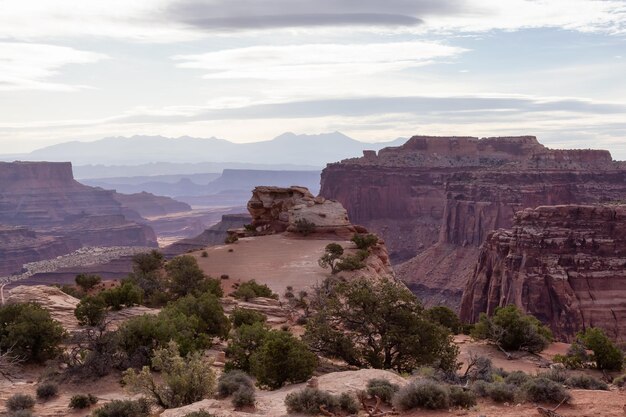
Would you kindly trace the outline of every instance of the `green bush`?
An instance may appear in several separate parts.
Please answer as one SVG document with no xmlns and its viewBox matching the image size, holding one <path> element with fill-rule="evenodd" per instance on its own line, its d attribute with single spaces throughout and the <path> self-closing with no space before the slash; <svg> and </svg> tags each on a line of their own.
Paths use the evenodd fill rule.
<svg viewBox="0 0 626 417">
<path fill-rule="evenodd" d="M 344 250 L 342 246 L 336 243 L 331 243 L 326 245 L 324 254 L 318 259 L 318 263 L 320 267 L 325 268 L 331 267 L 331 274 L 335 274 L 340 271 L 337 269 L 337 265 L 341 258 L 344 252 Z"/>
<path fill-rule="evenodd" d="M 502 382 L 491 382 L 486 388 L 486 393 L 493 401 L 502 403 L 503 402 L 510 402 L 514 400 L 517 387 L 513 385 Z"/>
<path fill-rule="evenodd" d="M 107 306 L 114 310 L 120 310 L 124 307 L 130 307 L 141 304 L 143 297 L 143 290 L 136 284 L 130 281 L 125 281 L 120 286 L 102 291 L 99 296 Z"/>
<path fill-rule="evenodd" d="M 90 417 L 149 417 L 150 413 L 150 403 L 144 398 L 137 400 L 114 400 L 93 411 Z"/>
<path fill-rule="evenodd" d="M 295 383 L 304 382 L 310 378 L 317 365 L 317 356 L 311 352 L 305 344 L 288 332 L 272 330 L 267 333 L 260 347 L 254 351 L 250 357 L 251 374 L 255 376 L 259 385 L 275 389 L 282 387 L 286 382 Z"/>
<path fill-rule="evenodd" d="M 254 406 L 255 402 L 255 390 L 253 386 L 247 386 L 245 387 L 241 387 L 232 394 L 232 403 L 235 408 L 241 408 L 247 406 Z"/>
<path fill-rule="evenodd" d="M 85 274 L 80 274 L 75 277 L 76 284 L 82 289 L 85 293 L 97 285 L 102 281 L 101 277 L 97 275 Z"/>
<path fill-rule="evenodd" d="M 457 334 L 461 333 L 463 327 L 461 322 L 459 318 L 455 312 L 449 308 L 445 306 L 436 306 L 427 310 L 427 314 L 430 320 L 443 326 L 449 329 L 453 334 Z"/>
<path fill-rule="evenodd" d="M 354 242 L 358 249 L 365 250 L 369 250 L 370 248 L 378 243 L 378 237 L 373 234 L 355 234 L 350 241 Z"/>
<path fill-rule="evenodd" d="M 343 393 L 337 396 L 331 394 L 325 391 L 314 388 L 305 388 L 305 389 L 288 394 L 285 399 L 285 404 L 289 413 L 300 413 L 313 415 L 317 415 L 321 414 L 321 407 L 324 407 L 326 411 L 335 413 L 341 411 L 347 412 L 352 414 L 358 412 L 358 405 L 355 399 L 347 393 Z"/>
<path fill-rule="evenodd" d="M 13 396 L 9 397 L 6 403 L 6 408 L 11 411 L 25 410 L 32 409 L 35 405 L 35 400 L 32 396 L 25 394 L 14 394 Z"/>
<path fill-rule="evenodd" d="M 545 372 L 540 373 L 538 376 L 549 379 L 549 380 L 562 384 L 565 382 L 568 377 L 567 371 L 566 370 L 557 368 L 553 368 Z"/>
<path fill-rule="evenodd" d="M 312 222 L 311 222 L 306 219 L 302 218 L 295 221 L 295 231 L 298 233 L 302 234 L 303 236 L 307 236 L 314 232 L 315 230 L 316 225 Z"/>
<path fill-rule="evenodd" d="M 213 394 L 215 386 L 215 374 L 211 368 L 211 364 L 205 361 L 200 354 L 196 352 L 189 355 L 185 358 L 181 357 L 176 343 L 171 341 L 166 348 L 155 350 L 151 367 L 160 372 L 160 376 L 157 382 L 148 366 L 144 366 L 139 373 L 131 368 L 123 373 L 123 383 L 133 392 L 145 395 L 153 400 L 160 406 L 164 408 L 176 408 L 199 401 Z"/>
<path fill-rule="evenodd" d="M 483 380 L 476 380 L 471 384 L 470 389 L 476 396 L 481 397 L 488 397 L 489 395 L 488 391 L 490 384 L 490 383 Z"/>
<path fill-rule="evenodd" d="M 606 383 L 595 378 L 584 374 L 580 374 L 569 377 L 565 381 L 565 385 L 566 385 L 572 388 L 576 388 L 588 390 L 608 390 L 609 388 Z"/>
<path fill-rule="evenodd" d="M 228 359 L 225 365 L 225 371 L 237 369 L 250 373 L 251 368 L 250 359 L 252 355 L 263 343 L 269 332 L 263 323 L 256 323 L 249 325 L 243 325 L 236 329 L 232 334 L 225 352 Z"/>
<path fill-rule="evenodd" d="M 28 362 L 34 362 L 41 363 L 49 359 L 56 357 L 59 352 L 59 345 L 63 340 L 65 336 L 64 330 L 60 323 L 52 319 L 49 312 L 37 304 L 33 303 L 17 303 L 15 304 L 8 304 L 0 307 L 0 351 L 6 351 L 11 350 L 14 355 L 23 359 Z"/>
<path fill-rule="evenodd" d="M 206 292 L 210 292 L 220 298 L 223 294 L 219 280 L 213 279 L 206 276 L 199 266 L 196 259 L 192 256 L 188 255 L 184 255 L 176 257 L 168 262 L 165 267 L 170 292 L 177 297 L 182 297 L 191 294 L 197 294 Z"/>
<path fill-rule="evenodd" d="M 535 353 L 539 352 L 546 348 L 552 340 L 552 335 L 551 331 L 533 316 L 524 314 L 514 305 L 497 308 L 494 315 L 490 317 L 481 312 L 480 318 L 472 331 L 472 336 L 478 339 L 487 339 L 498 345 L 503 349 L 508 350 L 525 350 Z"/>
<path fill-rule="evenodd" d="M 258 284 L 255 280 L 251 280 L 246 282 L 241 283 L 235 291 L 231 295 L 238 299 L 242 299 L 248 302 L 251 298 L 262 297 L 276 299 L 278 299 L 278 295 L 272 292 L 268 286 L 264 284 Z"/>
<path fill-rule="evenodd" d="M 462 408 L 469 408 L 477 405 L 476 396 L 473 392 L 469 390 L 465 390 L 461 387 L 453 385 L 449 387 L 449 394 L 450 406 Z"/>
<path fill-rule="evenodd" d="M 504 378 L 504 382 L 508 384 L 514 385 L 519 387 L 532 378 L 530 376 L 522 371 L 514 371 L 510 373 Z"/>
<path fill-rule="evenodd" d="M 445 409 L 449 407 L 450 403 L 449 394 L 449 390 L 446 386 L 430 380 L 419 380 L 405 386 L 397 392 L 393 399 L 393 404 L 395 408 L 404 411 L 416 408 L 435 409 Z"/>
<path fill-rule="evenodd" d="M 203 258 L 207 258 L 209 256 L 207 251 L 205 250 L 206 251 L 202 251 L 201 255 Z"/>
<path fill-rule="evenodd" d="M 75 309 L 74 314 L 80 324 L 88 326 L 98 326 L 104 322 L 106 315 L 106 304 L 102 297 L 98 296 L 86 296 L 80 301 Z"/>
<path fill-rule="evenodd" d="M 78 394 L 70 397 L 69 407 L 73 409 L 85 409 L 90 407 L 98 402 L 97 398 L 91 394 Z"/>
<path fill-rule="evenodd" d="M 58 395 L 58 386 L 53 383 L 43 383 L 38 385 L 36 389 L 36 395 L 38 399 L 43 400 L 48 400 Z"/>
<path fill-rule="evenodd" d="M 218 298 L 213 294 L 208 291 L 197 296 L 190 294 L 168 304 L 163 311 L 165 316 L 172 315 L 181 314 L 189 318 L 197 318 L 194 329 L 198 335 L 217 337 L 224 339 L 228 336 L 230 329 L 230 322 L 224 312 L 221 304 Z"/>
<path fill-rule="evenodd" d="M 363 262 L 364 258 L 360 253 L 355 255 L 348 255 L 343 257 L 336 263 L 335 267 L 337 271 L 352 271 L 364 268 L 367 265 Z"/>
<path fill-rule="evenodd" d="M 235 235 L 229 235 L 225 238 L 224 243 L 227 244 L 231 244 L 236 242 L 239 240 L 237 236 Z M 233 250 L 228 250 L 231 251 Z"/>
<path fill-rule="evenodd" d="M 611 342 L 602 329 L 598 328 L 589 328 L 577 334 L 577 338 L 585 348 L 594 351 L 591 360 L 595 362 L 597 369 L 606 370 L 618 371 L 623 368 L 624 356 L 623 352 Z"/>
<path fill-rule="evenodd" d="M 217 387 L 217 393 L 219 397 L 227 397 L 233 394 L 241 388 L 249 387 L 254 388 L 254 383 L 250 376 L 244 372 L 239 370 L 232 370 L 227 372 L 226 372 L 219 377 Z"/>
<path fill-rule="evenodd" d="M 255 323 L 265 323 L 267 319 L 267 316 L 259 312 L 253 310 L 242 308 L 236 307 L 232 312 L 230 316 L 230 320 L 235 328 L 239 327 L 243 325 L 251 325 Z"/>
<path fill-rule="evenodd" d="M 80 299 L 81 299 L 86 295 L 85 292 L 80 289 L 70 285 L 62 285 L 60 286 L 56 285 L 52 285 L 56 287 L 57 287 L 63 292 L 75 298 Z"/>
<path fill-rule="evenodd" d="M 490 358 L 483 356 L 475 356 L 472 360 L 468 369 L 466 375 L 471 381 L 480 380 L 488 382 L 492 382 L 496 370 Z"/>
<path fill-rule="evenodd" d="M 368 380 L 366 389 L 369 396 L 374 397 L 379 397 L 384 403 L 390 404 L 394 395 L 400 388 L 397 384 L 392 383 L 386 379 L 380 378 L 376 378 Z"/>
<path fill-rule="evenodd" d="M 572 397 L 562 385 L 547 378 L 539 376 L 528 381 L 522 385 L 521 390 L 526 401 L 541 403 L 545 403 L 549 402 L 554 403 L 559 403 L 563 401 L 567 402 Z"/>
</svg>

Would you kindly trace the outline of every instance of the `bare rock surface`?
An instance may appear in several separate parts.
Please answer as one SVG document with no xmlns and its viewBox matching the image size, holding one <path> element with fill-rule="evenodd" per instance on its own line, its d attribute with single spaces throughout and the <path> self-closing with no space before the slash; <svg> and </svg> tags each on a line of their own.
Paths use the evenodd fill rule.
<svg viewBox="0 0 626 417">
<path fill-rule="evenodd" d="M 5 301 L 8 303 L 20 303 L 33 302 L 39 304 L 45 309 L 49 311 L 52 318 L 60 322 L 65 329 L 70 331 L 75 330 L 79 327 L 77 320 L 74 315 L 74 311 L 79 302 L 77 298 L 71 296 L 65 293 L 58 288 L 49 286 L 38 285 L 36 286 L 19 286 L 12 289 L 8 292 L 8 296 Z"/>
<path fill-rule="evenodd" d="M 492 230 L 512 227 L 514 212 L 543 205 L 572 204 L 593 204 L 622 200 L 626 192 L 626 164 L 612 160 L 610 152 L 602 150 L 558 150 L 548 149 L 531 136 L 487 138 L 414 136 L 402 146 L 382 149 L 378 153 L 366 152 L 363 157 L 349 159 L 328 165 L 323 172 L 320 195 L 341 202 L 353 222 L 363 225 L 385 239 L 393 265 L 403 264 L 397 269 L 398 276 L 422 298 L 426 305 L 445 304 L 455 308 L 459 307 L 463 290 L 470 276 L 480 247 Z"/>
<path fill-rule="evenodd" d="M 513 303 L 548 324 L 556 335 L 563 339 L 571 339 L 577 331 L 592 326 L 602 327 L 614 338 L 623 340 L 626 336 L 626 205 L 598 206 L 567 205 L 563 206 L 544 206 L 533 209 L 526 209 L 516 213 L 513 229 L 506 230 L 500 229 L 490 234 L 482 248 L 473 274 L 466 287 L 461 308 L 461 319 L 475 322 L 481 312 L 493 313 L 496 307 Z"/>
</svg>

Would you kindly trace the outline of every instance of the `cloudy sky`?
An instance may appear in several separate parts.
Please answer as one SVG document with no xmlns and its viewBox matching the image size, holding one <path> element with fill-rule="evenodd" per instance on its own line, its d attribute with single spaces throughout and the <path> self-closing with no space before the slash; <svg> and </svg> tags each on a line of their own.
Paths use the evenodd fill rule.
<svg viewBox="0 0 626 417">
<path fill-rule="evenodd" d="M 173 136 L 219 137 L 241 142 L 269 139 L 286 131 L 309 134 L 338 130 L 361 141 L 382 141 L 415 134 L 492 136 L 497 135 L 533 134 L 550 147 L 608 148 L 616 158 L 626 159 L 626 0 L 157 0 L 0 0 L 0 153 L 17 153 L 68 140 L 93 140 L 107 136 L 143 134 Z"/>
</svg>

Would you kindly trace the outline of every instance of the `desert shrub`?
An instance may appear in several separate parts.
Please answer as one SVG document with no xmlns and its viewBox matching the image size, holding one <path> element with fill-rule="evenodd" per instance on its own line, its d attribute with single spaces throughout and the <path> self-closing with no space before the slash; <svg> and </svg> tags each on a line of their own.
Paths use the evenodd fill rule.
<svg viewBox="0 0 626 417">
<path fill-rule="evenodd" d="M 236 242 L 239 240 L 237 236 L 235 235 L 229 235 L 225 238 L 224 243 L 227 244 L 231 244 Z"/>
<path fill-rule="evenodd" d="M 232 394 L 232 402 L 233 406 L 237 408 L 241 408 L 247 406 L 254 406 L 255 402 L 255 390 L 253 386 L 249 386 L 245 387 L 241 387 Z"/>
<path fill-rule="evenodd" d="M 322 406 L 329 412 L 336 412 L 341 410 L 352 413 L 358 410 L 358 406 L 355 400 L 350 395 L 346 393 L 336 396 L 324 391 L 314 388 L 305 388 L 305 389 L 288 394 L 285 399 L 285 404 L 289 413 L 299 413 L 315 415 L 319 415 Z"/>
<path fill-rule="evenodd" d="M 102 291 L 99 296 L 104 302 L 109 307 L 113 310 L 120 310 L 124 307 L 131 307 L 142 303 L 143 297 L 143 290 L 136 284 L 131 281 L 125 281 L 120 286 Z"/>
<path fill-rule="evenodd" d="M 430 320 L 443 326 L 447 328 L 454 334 L 459 334 L 462 330 L 462 323 L 457 315 L 454 311 L 449 308 L 445 306 L 436 306 L 427 310 L 427 314 Z"/>
<path fill-rule="evenodd" d="M 174 296 L 181 297 L 194 293 L 195 294 L 206 292 L 210 292 L 220 298 L 223 294 L 220 281 L 207 277 L 198 265 L 197 261 L 193 256 L 187 255 L 179 256 L 171 260 L 166 264 L 165 268 L 167 275 L 169 290 Z"/>
<path fill-rule="evenodd" d="M 137 400 L 114 400 L 93 411 L 90 417 L 148 417 L 150 414 L 150 404 L 146 399 L 142 398 Z"/>
<path fill-rule="evenodd" d="M 367 250 L 378 243 L 378 237 L 373 234 L 355 234 L 350 241 L 354 242 L 358 249 Z"/>
<path fill-rule="evenodd" d="M 200 411 L 195 411 L 191 413 L 186 414 L 184 417 L 214 417 L 214 415 L 213 415 L 208 412 L 204 410 L 198 410 Z"/>
<path fill-rule="evenodd" d="M 494 315 L 490 317 L 482 313 L 472 332 L 472 336 L 478 339 L 486 339 L 491 341 L 506 350 L 525 350 L 535 353 L 539 352 L 546 348 L 552 339 L 552 335 L 551 331 L 533 316 L 524 314 L 514 305 L 497 308 Z"/>
<path fill-rule="evenodd" d="M 546 378 L 550 380 L 558 383 L 563 384 L 568 377 L 568 376 L 567 372 L 563 369 L 555 368 L 553 368 L 541 373 L 538 376 Z"/>
<path fill-rule="evenodd" d="M 237 369 L 250 373 L 251 368 L 250 359 L 252 355 L 263 343 L 269 332 L 263 323 L 258 322 L 251 325 L 242 325 L 236 329 L 232 334 L 225 352 L 228 359 L 225 365 L 225 371 Z"/>
<path fill-rule="evenodd" d="M 53 285 L 58 287 L 61 291 L 75 298 L 80 299 L 81 299 L 86 295 L 85 292 L 80 289 L 70 285 L 60 285 L 62 286 Z"/>
<path fill-rule="evenodd" d="M 450 406 L 464 408 L 468 408 L 472 407 L 477 404 L 476 396 L 473 392 L 469 390 L 465 390 L 461 387 L 453 385 L 449 387 L 449 396 Z"/>
<path fill-rule="evenodd" d="M 74 311 L 74 314 L 80 324 L 88 326 L 98 326 L 104 322 L 106 315 L 106 304 L 102 297 L 98 296 L 85 296 L 78 304 Z"/>
<path fill-rule="evenodd" d="M 32 409 L 35 405 L 35 400 L 32 396 L 25 394 L 15 394 L 8 398 L 6 404 L 6 408 L 11 411 L 24 410 Z"/>
<path fill-rule="evenodd" d="M 386 379 L 382 378 L 376 378 L 368 380 L 366 389 L 368 394 L 373 397 L 379 397 L 384 403 L 390 404 L 394 395 L 400 388 L 397 384 L 392 383 Z"/>
<path fill-rule="evenodd" d="M 251 298 L 260 297 L 278 299 L 278 295 L 272 292 L 268 286 L 264 284 L 258 284 L 255 280 L 251 280 L 246 282 L 241 283 L 235 291 L 231 295 L 238 299 L 243 299 L 248 302 Z"/>
<path fill-rule="evenodd" d="M 566 385 L 572 388 L 576 388 L 590 390 L 608 390 L 608 386 L 606 383 L 588 375 L 583 374 L 579 374 L 570 377 L 565 380 L 565 385 Z"/>
<path fill-rule="evenodd" d="M 151 252 L 146 253 L 142 253 L 134 255 L 132 259 L 133 265 L 133 271 L 136 273 L 141 273 L 148 274 L 157 271 L 163 267 L 164 261 L 164 257 L 161 253 L 156 250 L 152 250 Z"/>
<path fill-rule="evenodd" d="M 38 385 L 36 389 L 36 394 L 37 398 L 44 401 L 52 398 L 58 395 L 58 386 L 53 383 L 43 383 Z"/>
<path fill-rule="evenodd" d="M 159 383 L 154 378 L 149 367 L 145 366 L 139 373 L 131 368 L 123 373 L 123 383 L 133 392 L 145 395 L 156 402 L 160 406 L 164 408 L 172 408 L 184 406 L 203 399 L 211 395 L 215 387 L 215 376 L 210 364 L 203 359 L 199 353 L 192 353 L 185 358 L 181 357 L 176 342 L 170 342 L 166 348 L 155 351 L 152 361 L 152 367 L 160 372 Z"/>
<path fill-rule="evenodd" d="M 604 370 L 613 370 L 617 371 L 623 369 L 624 356 L 623 352 L 616 346 L 610 340 L 602 329 L 598 328 L 589 328 L 584 331 L 577 334 L 577 338 L 585 348 L 594 351 L 591 360 L 595 362 L 597 368 Z"/>
<path fill-rule="evenodd" d="M 223 397 L 227 397 L 233 394 L 238 390 L 243 387 L 254 387 L 254 383 L 250 376 L 244 372 L 239 370 L 232 370 L 222 374 L 218 380 L 217 388 L 217 392 L 218 396 Z"/>
<path fill-rule="evenodd" d="M 445 385 L 429 380 L 418 380 L 403 387 L 396 393 L 393 399 L 393 404 L 395 408 L 405 411 L 416 408 L 435 409 L 444 409 L 449 407 L 450 402 L 448 389 Z"/>
<path fill-rule="evenodd" d="M 229 275 L 227 274 L 222 274 L 220 277 L 220 279 L 225 280 L 229 279 Z"/>
<path fill-rule="evenodd" d="M 41 363 L 56 356 L 59 352 L 59 345 L 66 335 L 60 323 L 52 319 L 49 312 L 37 304 L 33 303 L 17 303 L 15 304 L 8 304 L 0 307 L 0 351 L 4 352 L 10 350 L 16 356 L 28 362 L 36 362 Z"/>
<path fill-rule="evenodd" d="M 249 309 L 242 308 L 236 307 L 232 312 L 230 316 L 230 320 L 235 328 L 244 325 L 251 325 L 255 323 L 265 323 L 267 319 L 267 316 L 259 312 Z"/>
<path fill-rule="evenodd" d="M 521 386 L 522 385 L 530 379 L 532 377 L 522 371 L 514 371 L 510 373 L 504 378 L 504 383 L 517 386 Z"/>
<path fill-rule="evenodd" d="M 480 380 L 488 382 L 492 382 L 494 378 L 496 371 L 490 358 L 483 356 L 476 356 L 471 358 L 468 368 L 465 374 L 470 380 Z"/>
<path fill-rule="evenodd" d="M 85 409 L 90 407 L 98 402 L 97 398 L 91 394 L 78 394 L 70 397 L 69 407 L 73 409 Z"/>
<path fill-rule="evenodd" d="M 202 251 L 201 255 L 203 258 L 207 258 L 208 257 L 208 253 L 205 249 L 205 251 Z"/>
<path fill-rule="evenodd" d="M 486 388 L 487 396 L 491 398 L 494 402 L 509 402 L 515 400 L 516 386 L 502 382 L 491 382 Z"/>
<path fill-rule="evenodd" d="M 487 382 L 482 380 L 477 380 L 471 384 L 470 389 L 471 391 L 475 393 L 476 396 L 483 397 L 487 397 L 489 396 L 488 389 L 490 385 L 491 384 Z"/>
<path fill-rule="evenodd" d="M 317 365 L 317 356 L 308 349 L 307 345 L 288 332 L 282 331 L 270 330 L 265 337 L 260 347 L 254 351 L 250 357 L 251 374 L 256 377 L 259 386 L 264 386 L 274 389 L 282 387 L 286 382 L 295 383 L 304 382 L 310 378 Z"/>
<path fill-rule="evenodd" d="M 324 281 L 322 288 L 317 289 L 311 305 L 315 312 L 309 319 L 303 338 L 313 350 L 327 356 L 341 358 L 352 366 L 391 369 L 401 372 L 410 372 L 422 365 L 429 365 L 448 370 L 456 370 L 458 349 L 452 342 L 452 337 L 446 329 L 428 319 L 421 305 L 414 295 L 404 287 L 389 279 L 379 280 L 375 282 L 362 278 L 346 281 L 333 278 Z"/>
<path fill-rule="evenodd" d="M 97 275 L 85 274 L 80 274 L 75 277 L 75 282 L 82 290 L 86 292 L 88 291 L 97 285 L 102 281 L 101 277 Z"/>
<path fill-rule="evenodd" d="M 307 236 L 314 232 L 316 225 L 312 222 L 307 220 L 307 219 L 302 218 L 295 221 L 295 231 L 298 233 L 302 234 L 303 236 Z"/>
<path fill-rule="evenodd" d="M 626 374 L 623 374 L 613 379 L 613 384 L 620 388 L 626 386 Z"/>
<path fill-rule="evenodd" d="M 366 264 L 362 261 L 366 258 L 363 258 L 362 254 L 357 254 L 355 255 L 348 255 L 343 257 L 336 263 L 335 268 L 338 271 L 352 271 L 364 268 Z"/>
<path fill-rule="evenodd" d="M 202 335 L 209 338 L 214 337 L 226 338 L 230 330 L 230 322 L 224 312 L 221 304 L 216 296 L 209 292 L 205 292 L 197 296 L 190 294 L 168 304 L 163 311 L 164 315 L 172 315 L 181 314 L 187 317 L 196 319 L 193 327 L 198 337 Z M 208 346 L 211 342 L 207 342 L 202 346 Z"/>
<path fill-rule="evenodd" d="M 566 402 L 572 397 L 562 385 L 547 378 L 539 376 L 540 377 L 533 378 L 522 385 L 521 390 L 525 400 L 531 402 L 546 402 L 559 403 L 564 400 Z"/>
<path fill-rule="evenodd" d="M 340 271 L 337 269 L 337 265 L 341 258 L 344 252 L 344 250 L 342 246 L 336 243 L 331 243 L 326 245 L 324 254 L 318 259 L 318 263 L 320 267 L 325 268 L 330 268 L 333 275 Z"/>
</svg>

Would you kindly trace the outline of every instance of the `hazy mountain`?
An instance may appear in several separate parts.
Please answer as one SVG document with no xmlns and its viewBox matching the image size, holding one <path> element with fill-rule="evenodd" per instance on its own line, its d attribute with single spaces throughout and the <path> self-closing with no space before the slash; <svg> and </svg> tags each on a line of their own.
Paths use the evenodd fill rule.
<svg viewBox="0 0 626 417">
<path fill-rule="evenodd" d="M 298 135 L 291 133 L 286 133 L 268 141 L 240 144 L 217 138 L 194 138 L 186 136 L 178 138 L 168 138 L 160 136 L 111 137 L 91 142 L 67 142 L 36 150 L 28 154 L 16 155 L 7 155 L 3 159 L 39 160 L 52 161 L 70 161 L 75 165 L 101 164 L 108 165 L 135 165 L 158 162 L 183 163 L 218 162 L 222 163 L 229 162 L 261 164 L 269 165 L 282 164 L 305 165 L 321 168 L 328 163 L 351 157 L 361 156 L 363 149 L 379 149 L 386 146 L 397 146 L 403 138 L 391 142 L 371 144 L 358 141 L 338 132 L 317 135 Z"/>
</svg>

